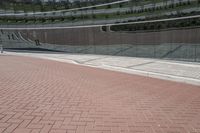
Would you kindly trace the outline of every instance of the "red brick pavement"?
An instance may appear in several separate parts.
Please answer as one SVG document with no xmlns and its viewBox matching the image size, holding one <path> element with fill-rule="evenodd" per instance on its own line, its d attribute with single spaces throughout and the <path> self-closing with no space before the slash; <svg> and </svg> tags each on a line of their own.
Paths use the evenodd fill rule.
<svg viewBox="0 0 200 133">
<path fill-rule="evenodd" d="M 128 133 L 200 133 L 200 86 L 195 86 L 139 76 L 132 75 L 87 67 L 64 63 L 46 60 L 22 57 L 10 56 L 0 56 L 0 132 L 5 133 L 40 133 Z"/>
</svg>

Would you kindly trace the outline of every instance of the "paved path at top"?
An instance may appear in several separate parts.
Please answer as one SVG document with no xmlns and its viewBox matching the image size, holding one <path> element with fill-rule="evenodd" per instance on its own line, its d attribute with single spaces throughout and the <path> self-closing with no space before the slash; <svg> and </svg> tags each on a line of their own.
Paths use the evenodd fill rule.
<svg viewBox="0 0 200 133">
<path fill-rule="evenodd" d="M 83 66 L 54 61 L 27 57 L 6 55 L 0 55 L 0 133 L 50 133 L 200 133 L 200 87 L 196 86 L 140 76 Z"/>
<path fill-rule="evenodd" d="M 77 64 L 86 65 L 112 70 L 121 71 L 123 72 L 136 74 L 148 76 L 153 77 L 170 80 L 189 83 L 191 84 L 200 85 L 200 63 L 190 62 L 173 61 L 169 60 L 151 59 L 144 58 L 124 57 L 118 56 L 96 55 L 75 54 L 57 53 L 51 53 L 53 52 L 45 53 L 34 53 L 26 52 L 28 53 L 12 52 L 7 52 L 7 54 L 14 55 L 18 55 L 29 56 L 33 57 L 49 59 L 65 62 L 75 63 Z"/>
</svg>

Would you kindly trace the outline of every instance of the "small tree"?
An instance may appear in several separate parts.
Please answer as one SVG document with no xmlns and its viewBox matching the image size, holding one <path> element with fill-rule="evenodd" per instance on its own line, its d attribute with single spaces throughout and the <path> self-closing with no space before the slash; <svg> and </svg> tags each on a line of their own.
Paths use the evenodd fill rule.
<svg viewBox="0 0 200 133">
<path fill-rule="evenodd" d="M 94 14 L 92 14 L 92 18 L 95 19 L 96 19 L 96 15 Z"/>
<path fill-rule="evenodd" d="M 111 7 L 111 5 L 107 5 L 107 9 L 110 9 Z"/>
</svg>

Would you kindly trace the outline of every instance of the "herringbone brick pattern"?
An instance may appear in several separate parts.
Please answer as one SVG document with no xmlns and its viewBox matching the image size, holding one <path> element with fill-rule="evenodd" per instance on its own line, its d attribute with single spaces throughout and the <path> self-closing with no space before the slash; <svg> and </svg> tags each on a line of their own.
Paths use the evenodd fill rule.
<svg viewBox="0 0 200 133">
<path fill-rule="evenodd" d="M 179 83 L 121 73 L 69 64 L 45 60 L 31 58 L 10 56 L 0 56 L 0 132 L 3 133 L 65 133 L 200 133 L 200 87 Z"/>
</svg>

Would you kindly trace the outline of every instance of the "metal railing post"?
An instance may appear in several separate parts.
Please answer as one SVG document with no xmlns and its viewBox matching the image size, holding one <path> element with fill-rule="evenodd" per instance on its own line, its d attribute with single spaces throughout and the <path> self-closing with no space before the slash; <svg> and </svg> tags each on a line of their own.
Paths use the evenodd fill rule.
<svg viewBox="0 0 200 133">
<path fill-rule="evenodd" d="M 195 57 L 194 61 L 197 62 L 197 44 L 195 44 L 195 56 L 194 59 Z"/>
<path fill-rule="evenodd" d="M 0 45 L 0 50 L 2 54 L 3 52 L 3 45 Z"/>
</svg>

